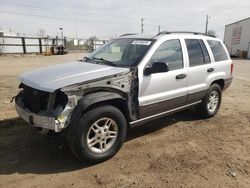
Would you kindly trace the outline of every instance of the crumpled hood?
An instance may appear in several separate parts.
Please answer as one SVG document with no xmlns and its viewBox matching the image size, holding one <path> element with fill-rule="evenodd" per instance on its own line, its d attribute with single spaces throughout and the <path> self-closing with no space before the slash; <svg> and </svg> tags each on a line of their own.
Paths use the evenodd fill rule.
<svg viewBox="0 0 250 188">
<path fill-rule="evenodd" d="M 24 84 L 33 88 L 44 91 L 51 92 L 55 91 L 57 89 L 67 86 L 79 83 L 93 80 L 104 77 L 119 74 L 130 70 L 127 68 L 123 68 L 110 66 L 106 65 L 89 63 L 80 61 L 74 61 L 76 62 L 67 63 L 56 65 L 51 66 L 24 73 L 20 76 L 20 81 Z"/>
</svg>

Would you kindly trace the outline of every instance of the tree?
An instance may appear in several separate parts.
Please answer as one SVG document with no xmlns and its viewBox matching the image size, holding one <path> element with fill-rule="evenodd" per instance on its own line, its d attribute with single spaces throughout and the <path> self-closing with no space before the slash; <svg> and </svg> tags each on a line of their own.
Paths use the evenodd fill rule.
<svg viewBox="0 0 250 188">
<path fill-rule="evenodd" d="M 47 35 L 46 36 L 46 31 L 43 29 L 39 29 L 37 33 L 37 36 L 40 37 L 46 37 Z"/>
<path fill-rule="evenodd" d="M 94 49 L 94 41 L 98 40 L 96 36 L 92 36 L 86 41 L 86 45 L 87 49 L 93 51 Z"/>
<path fill-rule="evenodd" d="M 207 34 L 212 35 L 216 37 L 217 35 L 215 31 L 213 30 L 208 30 Z"/>
</svg>

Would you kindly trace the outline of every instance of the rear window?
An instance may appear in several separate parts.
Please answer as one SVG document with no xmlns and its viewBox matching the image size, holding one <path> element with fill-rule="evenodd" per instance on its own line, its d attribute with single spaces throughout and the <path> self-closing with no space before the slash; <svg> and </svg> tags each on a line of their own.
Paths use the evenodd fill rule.
<svg viewBox="0 0 250 188">
<path fill-rule="evenodd" d="M 211 40 L 207 40 L 208 43 L 212 51 L 215 61 L 219 61 L 228 60 L 228 58 L 225 50 L 222 45 L 220 41 Z"/>
</svg>

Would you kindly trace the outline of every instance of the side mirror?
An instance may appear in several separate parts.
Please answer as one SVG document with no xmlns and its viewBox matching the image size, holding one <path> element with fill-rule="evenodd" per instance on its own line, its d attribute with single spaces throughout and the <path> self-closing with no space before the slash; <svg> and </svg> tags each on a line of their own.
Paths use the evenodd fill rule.
<svg viewBox="0 0 250 188">
<path fill-rule="evenodd" d="M 169 68 L 167 63 L 163 62 L 155 62 L 151 65 L 153 66 L 149 66 L 144 69 L 144 75 L 148 75 L 156 73 L 167 72 L 169 71 Z"/>
</svg>

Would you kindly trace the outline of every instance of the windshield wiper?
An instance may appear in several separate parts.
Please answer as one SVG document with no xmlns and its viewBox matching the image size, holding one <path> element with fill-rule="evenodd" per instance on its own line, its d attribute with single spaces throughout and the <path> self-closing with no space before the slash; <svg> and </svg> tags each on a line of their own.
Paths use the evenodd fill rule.
<svg viewBox="0 0 250 188">
<path fill-rule="evenodd" d="M 112 66 L 117 66 L 114 62 L 110 61 L 107 60 L 102 58 L 98 58 L 94 57 L 93 60 L 99 60 L 103 62 Z"/>
</svg>

